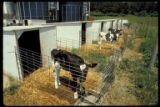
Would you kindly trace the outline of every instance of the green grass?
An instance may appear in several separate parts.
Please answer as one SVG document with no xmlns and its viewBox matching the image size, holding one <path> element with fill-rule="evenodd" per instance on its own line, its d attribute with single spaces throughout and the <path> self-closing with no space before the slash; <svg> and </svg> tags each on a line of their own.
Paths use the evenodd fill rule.
<svg viewBox="0 0 160 107">
<path fill-rule="evenodd" d="M 14 78 L 10 76 L 9 77 L 10 83 L 9 87 L 3 89 L 3 93 L 6 94 L 10 94 L 11 95 L 17 92 L 18 89 L 21 85 L 17 83 L 14 82 Z"/>
<path fill-rule="evenodd" d="M 90 62 L 103 63 L 106 61 L 107 56 L 103 54 L 96 52 L 90 52 L 87 54 L 85 54 L 81 57 Z"/>
<path fill-rule="evenodd" d="M 11 83 L 9 87 L 3 89 L 3 93 L 6 94 L 11 94 L 11 95 L 17 92 L 17 91 L 20 86 L 20 84 L 12 83 Z"/>
<path fill-rule="evenodd" d="M 134 46 L 133 42 L 131 42 L 127 44 L 127 46 L 129 49 L 133 49 L 134 47 Z"/>
<path fill-rule="evenodd" d="M 97 52 L 91 52 L 83 51 L 85 52 L 80 52 L 80 50 L 76 49 L 72 49 L 72 51 L 71 52 L 80 56 L 85 60 L 89 62 L 90 63 L 96 63 L 100 66 L 97 67 L 95 71 L 105 71 L 103 70 L 107 67 L 106 66 L 108 60 L 108 56 L 107 56 L 104 54 Z M 98 41 L 94 41 L 92 42 L 96 44 L 97 42 Z M 81 53 L 81 55 L 78 54 Z"/>
<path fill-rule="evenodd" d="M 131 61 L 130 63 L 129 59 L 123 59 L 119 64 L 119 68 L 124 70 L 125 71 L 126 71 L 128 67 L 129 70 L 132 66 Z"/>
<path fill-rule="evenodd" d="M 132 15 L 126 15 L 124 16 L 92 16 L 90 17 L 95 18 L 95 20 L 109 19 L 113 19 L 118 18 L 127 19 L 129 22 L 134 23 L 143 23 L 150 22 L 150 25 L 153 26 L 157 27 L 158 25 L 158 17 L 141 17 L 143 16 L 139 17 Z"/>
<path fill-rule="evenodd" d="M 94 41 L 93 39 L 92 44 L 98 44 L 98 41 Z"/>
<path fill-rule="evenodd" d="M 96 52 L 83 52 L 83 54 L 79 56 L 83 57 L 82 58 L 90 63 L 96 63 L 100 66 L 98 67 L 97 67 L 95 71 L 103 71 L 106 66 L 108 58 L 107 60 L 107 58 L 109 57 L 104 54 Z M 75 49 L 73 50 L 72 51 L 72 52 L 78 55 L 79 51 Z"/>
<path fill-rule="evenodd" d="M 90 12 L 90 15 L 93 16 L 104 16 L 105 14 L 101 12 Z"/>
<path fill-rule="evenodd" d="M 121 71 L 115 74 L 118 76 L 118 80 L 121 77 L 123 72 L 128 72 L 132 73 L 133 74 L 129 77 L 130 79 L 132 84 L 134 84 L 134 87 L 128 87 L 128 93 L 130 94 L 134 94 L 141 103 L 141 104 L 150 105 L 154 105 L 158 103 L 158 73 L 157 71 L 153 71 L 152 69 L 145 67 L 145 61 L 142 59 L 138 59 L 134 61 L 130 61 L 129 59 L 125 59 L 121 61 L 119 65 L 119 71 Z M 134 72 L 129 72 L 131 71 L 133 71 Z"/>
<path fill-rule="evenodd" d="M 94 52 L 90 52 L 87 54 L 85 54 L 81 57 L 84 59 L 90 62 L 90 63 L 94 63 L 92 62 L 97 63 L 100 65 L 96 70 L 97 71 L 104 71 L 105 67 L 106 69 L 107 60 L 108 56 L 105 55 L 100 53 Z"/>
<path fill-rule="evenodd" d="M 135 94 L 138 98 L 139 100 L 145 104 L 157 104 L 158 102 L 158 72 L 156 71 L 151 70 L 150 68 L 146 68 L 144 65 L 145 62 L 142 60 L 137 60 L 133 63 L 135 63 L 135 69 L 131 80 L 134 80 L 132 81 L 135 85 L 136 91 L 135 89 Z M 142 62 L 141 63 L 141 64 L 138 63 Z"/>
<path fill-rule="evenodd" d="M 80 49 L 72 49 L 72 53 L 77 54 L 78 54 L 79 50 Z"/>
</svg>

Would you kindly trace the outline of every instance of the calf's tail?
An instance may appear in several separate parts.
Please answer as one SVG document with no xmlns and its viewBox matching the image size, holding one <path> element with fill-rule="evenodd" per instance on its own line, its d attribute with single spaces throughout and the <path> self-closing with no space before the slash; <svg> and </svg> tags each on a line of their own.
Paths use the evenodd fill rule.
<svg viewBox="0 0 160 107">
<path fill-rule="evenodd" d="M 88 67 L 93 68 L 97 66 L 97 63 L 94 63 L 90 64 L 86 64 Z"/>
</svg>

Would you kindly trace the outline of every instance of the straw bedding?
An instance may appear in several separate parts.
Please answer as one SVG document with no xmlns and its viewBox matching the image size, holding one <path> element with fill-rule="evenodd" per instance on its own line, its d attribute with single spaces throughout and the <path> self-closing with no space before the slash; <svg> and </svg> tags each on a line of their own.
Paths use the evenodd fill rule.
<svg viewBox="0 0 160 107">
<path fill-rule="evenodd" d="M 40 106 L 47 105 L 74 105 L 75 101 L 73 98 L 73 91 L 69 87 L 62 85 L 57 89 L 54 88 L 54 76 L 53 69 L 51 66 L 48 70 L 47 68 L 46 70 L 41 68 L 35 71 L 25 78 L 23 82 L 21 84 L 23 85 L 19 88 L 18 92 L 12 95 L 5 95 L 4 97 L 4 101 L 3 101 L 5 105 L 42 105 Z M 84 85 L 86 91 L 94 88 L 94 86 L 96 86 L 101 82 L 101 78 L 102 74 L 100 73 L 92 72 L 88 72 L 86 81 L 88 81 L 84 83 L 83 82 L 83 87 Z M 66 77 L 64 78 L 60 78 L 60 80 L 65 80 L 65 78 L 68 78 L 72 80 L 72 78 L 69 72 L 65 71 L 62 69 L 61 68 L 60 77 Z M 65 97 L 66 96 L 67 96 L 71 97 L 71 99 L 69 99 Z M 60 94 L 56 93 L 56 91 L 58 91 Z M 63 94 L 64 96 L 61 96 L 61 94 Z M 99 78 L 99 81 L 96 80 Z M 51 86 L 50 87 L 50 88 L 47 87 Z M 91 83 L 86 83 L 89 82 Z M 65 91 L 66 90 L 68 91 Z"/>
<path fill-rule="evenodd" d="M 108 42 L 102 41 L 102 48 L 100 51 L 99 46 L 98 44 L 93 44 L 85 45 L 87 44 L 82 45 L 82 49 L 87 51 L 90 52 L 97 52 L 105 54 L 108 56 L 114 55 L 113 54 L 112 50 L 111 52 L 111 47 L 112 43 L 110 42 Z M 113 49 L 115 50 L 119 50 L 121 46 L 122 48 L 124 44 L 123 36 L 119 36 L 121 37 L 118 39 L 119 40 L 115 42 L 114 45 Z"/>
</svg>

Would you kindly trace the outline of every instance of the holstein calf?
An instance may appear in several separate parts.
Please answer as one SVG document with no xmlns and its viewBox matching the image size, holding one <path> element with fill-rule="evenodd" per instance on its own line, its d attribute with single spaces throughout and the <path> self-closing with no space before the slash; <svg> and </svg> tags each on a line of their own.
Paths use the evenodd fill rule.
<svg viewBox="0 0 160 107">
<path fill-rule="evenodd" d="M 51 52 L 52 64 L 55 69 L 54 75 L 55 81 L 55 88 L 58 89 L 58 85 L 60 85 L 61 84 L 59 78 L 60 68 L 64 69 L 65 70 L 70 72 L 73 78 L 74 84 L 74 88 L 71 89 L 74 91 L 74 99 L 77 99 L 78 98 L 77 79 L 79 79 L 80 83 L 80 91 L 81 93 L 85 93 L 85 91 L 82 86 L 82 82 L 85 82 L 88 71 L 88 68 L 92 68 L 96 66 L 97 65 L 96 63 L 90 64 L 85 63 L 83 59 L 80 57 L 74 54 L 63 50 L 57 49 L 53 49 Z"/>
<path fill-rule="evenodd" d="M 121 34 L 120 32 L 123 30 L 113 29 L 110 28 L 109 31 L 110 32 L 114 35 L 114 39 L 113 40 L 117 41 L 119 37 Z"/>
<path fill-rule="evenodd" d="M 113 48 L 113 45 L 116 40 L 117 42 L 119 35 L 120 37 L 120 31 L 122 30 L 118 30 L 112 29 L 110 28 L 108 31 L 108 33 L 100 32 L 99 36 L 99 40 L 98 45 L 99 43 L 99 47 L 101 50 L 101 45 L 102 41 L 108 41 L 112 42 L 112 44 L 111 48 Z"/>
</svg>

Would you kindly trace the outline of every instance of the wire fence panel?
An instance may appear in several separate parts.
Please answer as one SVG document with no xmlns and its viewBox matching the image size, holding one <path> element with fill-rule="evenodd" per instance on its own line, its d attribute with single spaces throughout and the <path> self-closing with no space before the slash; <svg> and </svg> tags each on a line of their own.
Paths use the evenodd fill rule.
<svg viewBox="0 0 160 107">
<path fill-rule="evenodd" d="M 73 89 L 77 89 L 79 94 L 79 98 L 83 101 L 93 104 L 100 105 L 102 102 L 105 96 L 105 94 L 108 88 L 113 82 L 115 77 L 114 76 L 114 70 L 119 58 L 127 44 L 127 35 L 123 37 L 124 41 L 124 46 L 118 50 L 113 51 L 113 55 L 112 56 L 108 56 L 100 51 L 95 52 L 91 51 L 86 50 L 88 49 L 83 49 L 83 46 L 79 47 L 81 48 L 75 49 L 72 45 L 74 44 L 74 40 L 68 40 L 68 42 L 60 41 L 56 41 L 59 43 L 58 47 L 56 48 L 68 51 L 77 55 L 81 57 L 87 63 L 98 63 L 97 67 L 89 69 L 87 73 L 86 80 L 82 84 L 83 87 L 85 91 L 85 94 L 82 94 L 80 90 L 80 83 L 79 81 L 75 81 L 72 76 L 77 76 L 82 78 L 86 78 L 85 77 L 84 75 L 76 74 L 79 72 L 77 70 L 73 71 L 77 73 L 71 75 L 70 71 L 64 70 L 65 69 L 60 69 L 60 80 L 61 84 L 57 90 L 55 87 L 55 82 L 54 75 L 55 69 L 52 65 L 52 61 L 51 57 L 48 56 L 50 55 L 43 55 L 43 56 L 39 53 L 31 50 L 20 47 L 17 49 L 16 56 L 20 61 L 18 61 L 18 64 L 22 66 L 22 70 L 24 74 L 25 78 L 28 78 L 34 81 L 38 84 L 44 87 L 54 91 L 58 95 L 66 97 L 69 101 L 71 101 L 75 102 Z M 68 62 L 67 61 L 63 60 L 59 60 L 59 62 L 63 62 L 65 61 L 65 66 L 68 67 L 73 70 L 75 66 L 79 66 L 74 63 Z M 47 61 L 45 65 L 46 66 L 43 66 L 42 59 L 46 59 Z M 87 97 L 91 95 L 94 96 L 92 100 Z M 77 82 L 77 86 L 74 85 L 75 82 Z"/>
</svg>

